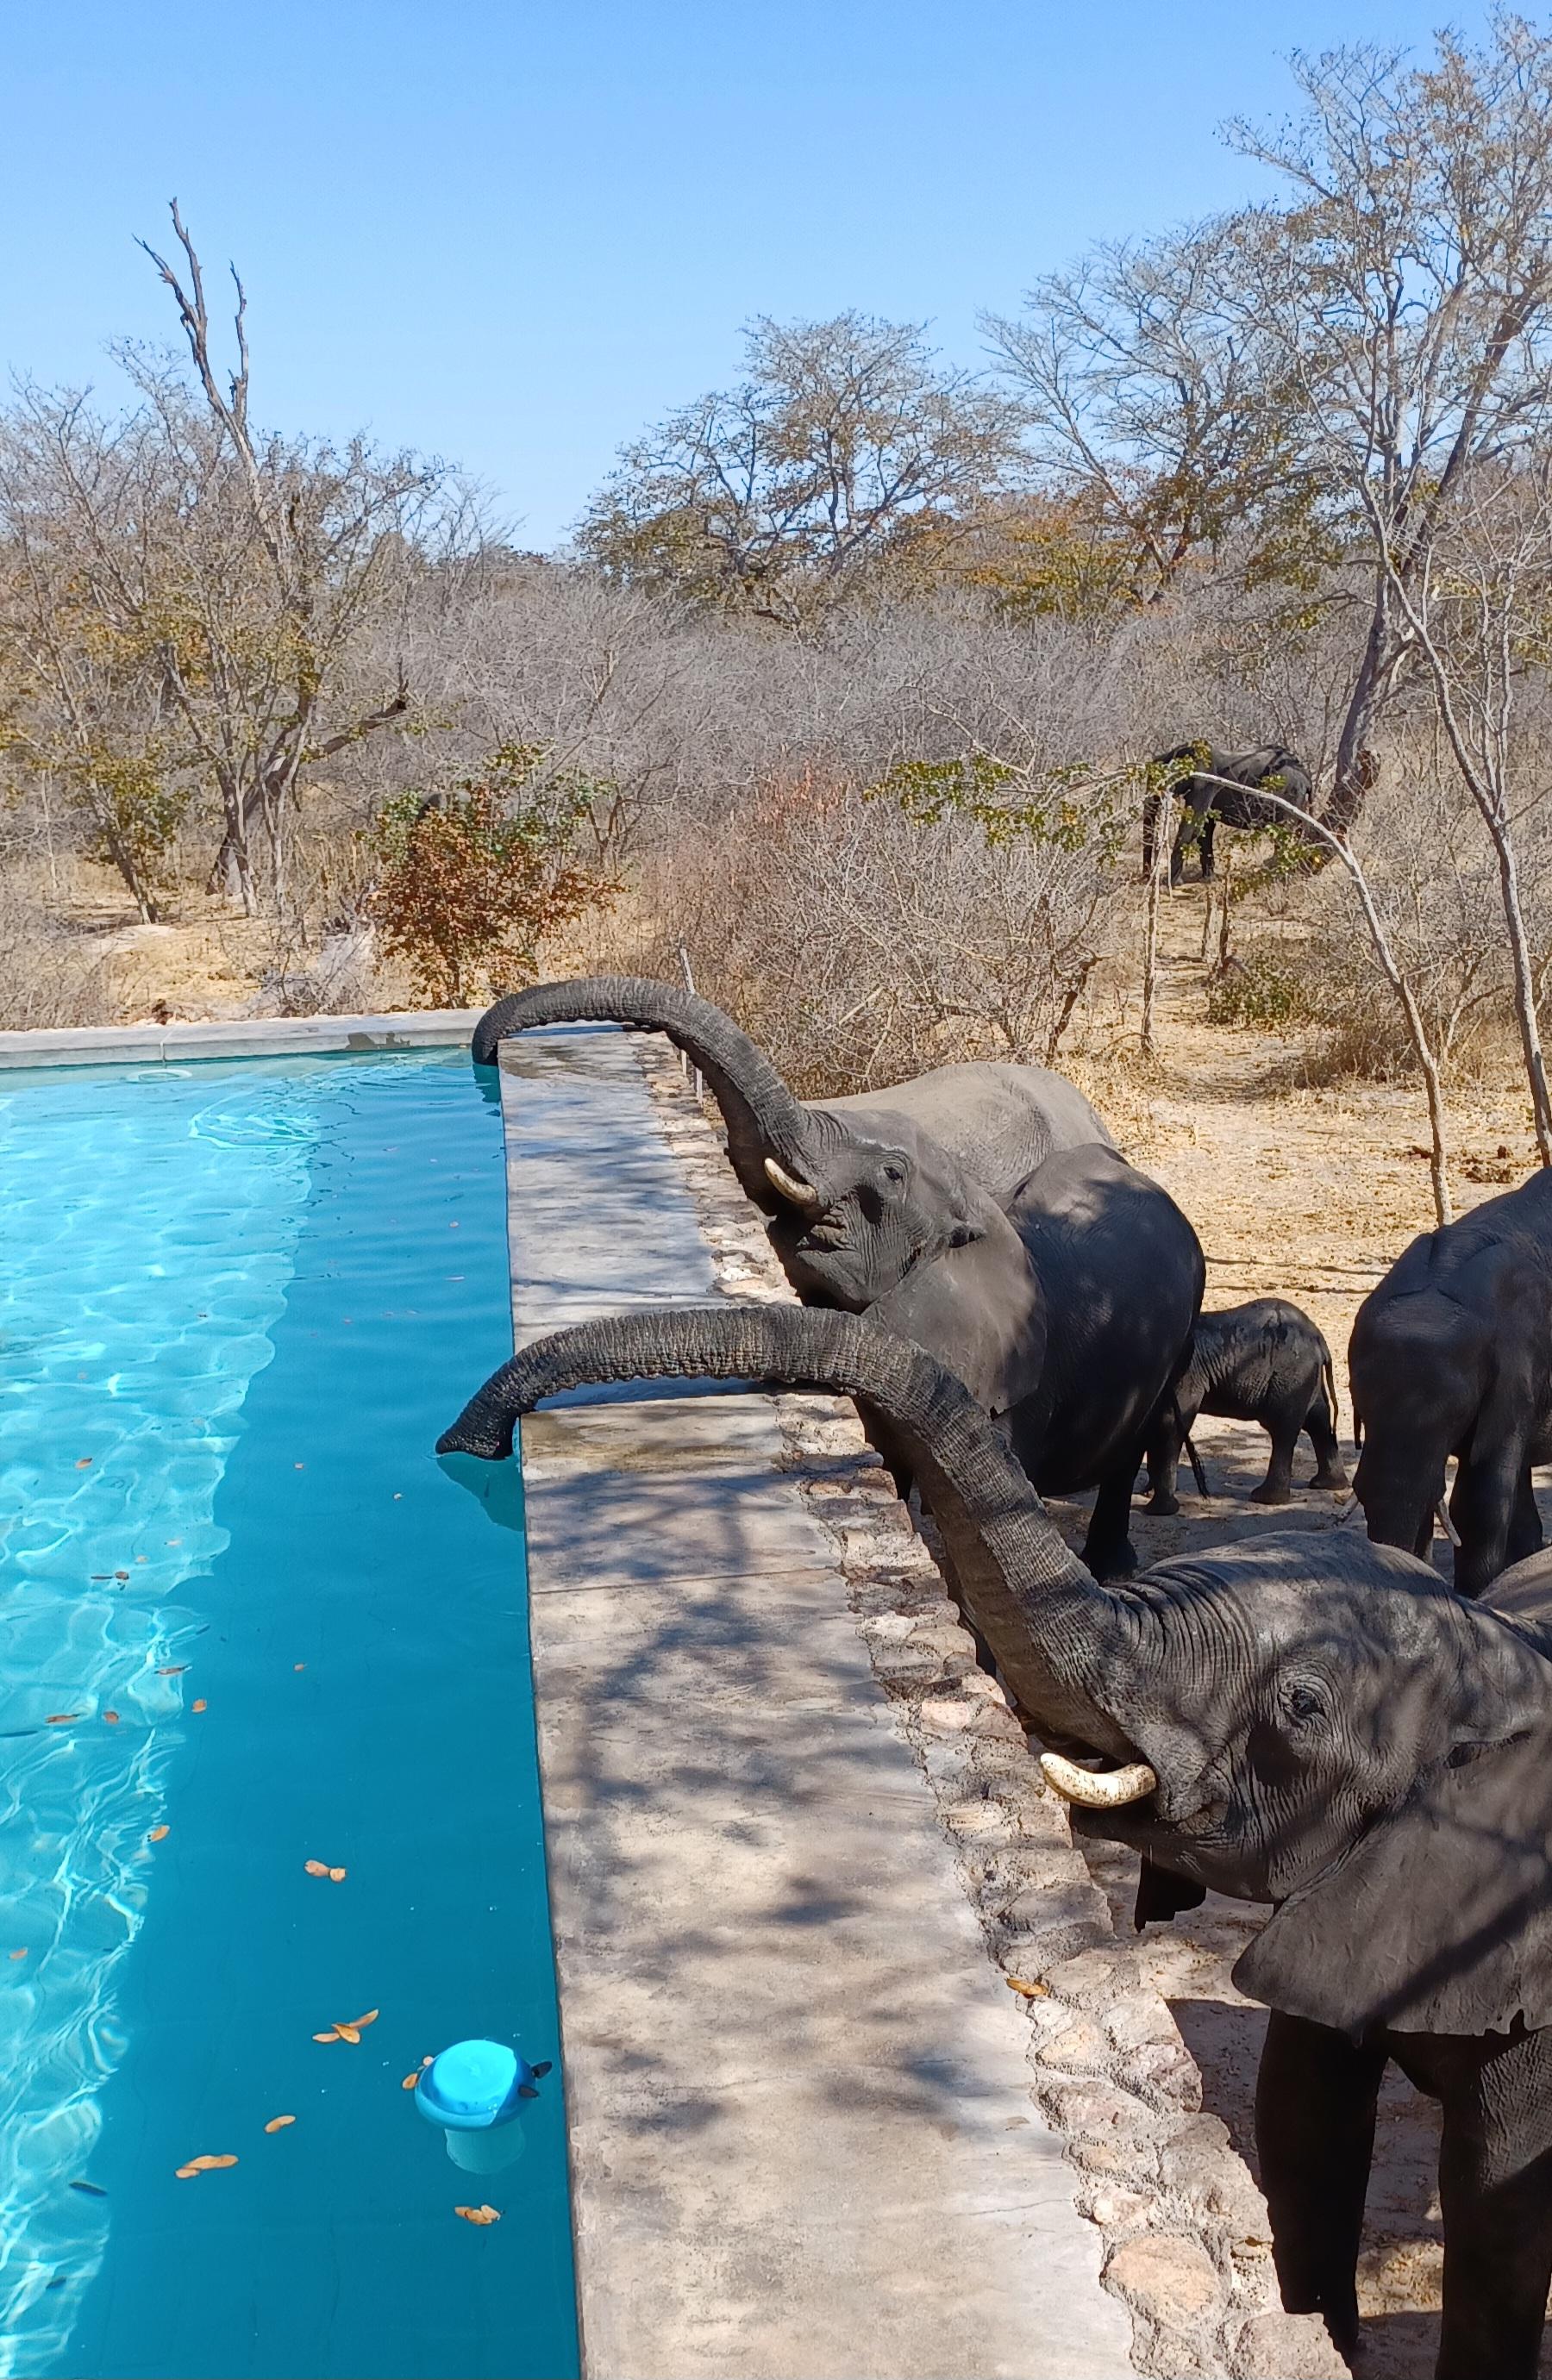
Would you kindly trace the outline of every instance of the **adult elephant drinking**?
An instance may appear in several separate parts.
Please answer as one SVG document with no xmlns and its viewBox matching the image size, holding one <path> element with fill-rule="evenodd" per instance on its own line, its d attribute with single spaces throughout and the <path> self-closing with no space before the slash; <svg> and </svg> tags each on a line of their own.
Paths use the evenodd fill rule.
<svg viewBox="0 0 1552 2380">
<path fill-rule="evenodd" d="M 1454 1223 L 1417 1237 L 1360 1307 L 1351 1334 L 1349 1361 L 1355 1424 L 1363 1433 L 1355 1485 L 1372 1540 L 1427 1552 L 1451 1454 L 1458 1462 L 1448 1509 L 1458 1541 L 1453 1577 L 1460 1594 L 1477 1596 L 1504 1568 L 1540 1548 L 1543 1534 L 1532 1482 L 1532 1465 L 1552 1460 L 1552 1172 L 1540 1168 L 1520 1189 L 1485 1202 Z"/>
<path fill-rule="evenodd" d="M 602 977 L 536 986 L 496 1002 L 476 1026 L 471 1050 L 476 1065 L 495 1062 L 502 1038 L 562 1021 L 611 1020 L 667 1035 L 699 1067 L 723 1111 L 731 1163 L 747 1196 L 764 1211 L 848 1240 L 854 1251 L 867 1243 L 884 1208 L 911 1242 L 916 1263 L 961 1242 L 976 1190 L 1003 1206 L 1053 1150 L 1113 1142 L 1100 1117 L 1074 1086 L 1045 1067 L 991 1062 L 944 1066 L 892 1088 L 813 1102 L 799 1102 L 768 1058 L 725 1014 L 694 994 L 652 979 Z M 804 1275 L 802 1254 L 794 1245 L 789 1269 L 800 1293 L 826 1294 L 823 1278 Z"/>
<path fill-rule="evenodd" d="M 1287 747 L 1272 744 L 1240 755 L 1200 744 L 1188 744 L 1155 757 L 1153 766 L 1162 768 L 1192 761 L 1192 770 L 1176 782 L 1175 794 L 1182 811 L 1170 856 L 1170 881 L 1177 884 L 1182 877 L 1186 852 L 1194 844 L 1200 847 L 1202 880 L 1212 881 L 1215 872 L 1214 838 L 1217 822 L 1241 831 L 1263 832 L 1287 821 L 1267 804 L 1255 799 L 1255 789 L 1263 787 L 1302 810 L 1310 807 L 1313 790 L 1307 769 Z M 1151 875 L 1161 795 L 1148 795 L 1143 808 L 1143 876 Z"/>
<path fill-rule="evenodd" d="M 532 1345 L 481 1389 L 438 1448 L 494 1459 L 510 1452 L 516 1418 L 543 1399 L 584 1383 L 653 1377 L 746 1378 L 849 1392 L 908 1447 L 969 1604 L 1011 1690 L 1045 1742 L 1045 1770 L 1082 1831 L 1128 1843 L 1179 1877 L 1274 1910 L 1234 1969 L 1239 1986 L 1273 2009 L 1257 2095 L 1257 2137 L 1284 2300 L 1291 2311 L 1321 2313 L 1344 2350 L 1358 2340 L 1355 2276 L 1380 2077 L 1392 2060 L 1443 2108 L 1444 2309 L 1437 2380 L 1534 2380 L 1552 2267 L 1552 1598 L 1532 1584 L 1506 1614 L 1460 1600 L 1412 1555 L 1339 1534 L 1272 1536 L 1162 1563 L 1126 1587 L 1099 1585 L 1065 1547 L 1020 1466 L 960 1381 L 867 1318 L 793 1308 L 657 1310 L 584 1325 Z"/>
</svg>

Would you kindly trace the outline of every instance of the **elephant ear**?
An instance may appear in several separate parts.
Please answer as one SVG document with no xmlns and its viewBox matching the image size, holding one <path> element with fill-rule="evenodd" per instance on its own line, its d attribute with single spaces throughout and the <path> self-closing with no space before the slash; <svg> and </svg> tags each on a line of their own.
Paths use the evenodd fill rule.
<svg viewBox="0 0 1552 2380">
<path fill-rule="evenodd" d="M 1281 2011 L 1357 2036 L 1378 2025 L 1404 2032 L 1474 2034 L 1552 2023 L 1552 1721 L 1542 1719 L 1505 1742 L 1459 1744 L 1447 1760 L 1421 1775 L 1410 1796 L 1369 1828 L 1348 1853 L 1285 1901 L 1234 1967 L 1234 1981 L 1247 1994 Z"/>
<path fill-rule="evenodd" d="M 869 1309 L 869 1318 L 884 1330 L 913 1342 L 956 1374 L 987 1412 L 999 1415 L 1033 1392 L 1044 1364 L 1046 1336 L 1045 1305 L 1039 1284 L 1022 1243 L 1000 1214 L 967 1220 L 963 1229 L 977 1233 L 923 1261 L 890 1293 Z"/>
</svg>

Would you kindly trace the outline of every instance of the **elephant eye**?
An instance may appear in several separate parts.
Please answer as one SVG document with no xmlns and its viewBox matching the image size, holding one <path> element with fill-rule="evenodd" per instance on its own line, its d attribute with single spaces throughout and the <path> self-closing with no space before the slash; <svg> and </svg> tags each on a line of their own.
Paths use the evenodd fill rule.
<svg viewBox="0 0 1552 2380">
<path fill-rule="evenodd" d="M 882 1170 L 884 1181 L 894 1186 L 902 1185 L 906 1178 L 903 1168 L 892 1163 L 886 1163 Z"/>
<path fill-rule="evenodd" d="M 1325 1700 L 1316 1689 L 1307 1684 L 1296 1683 L 1287 1688 L 1284 1697 L 1285 1709 L 1290 1718 L 1302 1722 L 1315 1720 L 1325 1716 Z"/>
</svg>

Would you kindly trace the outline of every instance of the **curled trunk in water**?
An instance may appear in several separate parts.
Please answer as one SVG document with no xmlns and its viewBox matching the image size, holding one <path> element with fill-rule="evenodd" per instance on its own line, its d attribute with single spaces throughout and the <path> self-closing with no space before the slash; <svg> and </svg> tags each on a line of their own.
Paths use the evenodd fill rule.
<svg viewBox="0 0 1552 2380">
<path fill-rule="evenodd" d="M 648 978 L 601 977 L 531 987 L 497 1001 L 480 1020 L 471 1038 L 475 1064 L 495 1064 L 501 1039 L 520 1032 L 566 1022 L 612 1021 L 665 1033 L 699 1068 L 718 1101 L 727 1129 L 729 1155 L 746 1195 L 769 1213 L 781 1206 L 766 1161 L 773 1159 L 794 1186 L 811 1186 L 814 1123 L 764 1053 L 720 1009 L 691 992 Z M 780 1196 L 794 1197 L 794 1189 L 783 1186 Z"/>
<path fill-rule="evenodd" d="M 1011 1691 L 1043 1733 L 1128 1759 L 1131 1749 L 1094 1691 L 1132 1658 L 1135 1624 L 1125 1597 L 1100 1586 L 1065 1545 L 1022 1468 L 961 1382 L 921 1350 L 850 1314 L 812 1309 L 758 1306 L 666 1309 L 592 1322 L 534 1342 L 491 1378 L 438 1443 L 438 1451 L 497 1459 L 512 1451 L 515 1420 L 542 1400 L 583 1384 L 649 1378 L 726 1378 L 808 1386 L 852 1395 L 882 1422 L 919 1483 L 945 1540 L 959 1585 Z"/>
</svg>

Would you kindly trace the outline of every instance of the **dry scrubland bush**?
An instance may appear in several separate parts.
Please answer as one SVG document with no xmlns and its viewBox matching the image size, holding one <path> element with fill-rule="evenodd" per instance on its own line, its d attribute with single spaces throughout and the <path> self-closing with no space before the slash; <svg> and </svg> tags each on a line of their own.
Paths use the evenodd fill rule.
<svg viewBox="0 0 1552 2380">
<path fill-rule="evenodd" d="M 1402 722 L 1356 839 L 1358 856 L 1441 1064 L 1458 1076 L 1505 1074 L 1515 1062 L 1509 954 L 1503 935 L 1498 875 L 1492 845 L 1428 733 Z M 1307 1084 L 1411 1079 L 1418 1065 L 1400 1012 L 1380 978 L 1348 883 L 1338 869 L 1330 868 L 1313 879 L 1301 872 L 1242 873 L 1236 891 L 1239 920 L 1236 954 L 1207 988 L 1207 1014 L 1213 1023 L 1284 1032 L 1302 1039 L 1298 1072 Z M 1532 802 L 1521 819 L 1521 895 L 1532 937 L 1541 1002 L 1552 987 L 1552 843 L 1541 803 Z"/>
<path fill-rule="evenodd" d="M 52 917 L 41 900 L 30 895 L 19 869 L 0 866 L 0 1030 L 27 1030 L 56 1026 L 92 1026 L 116 1021 L 116 1008 L 107 969 L 101 964 L 82 965 L 79 940 Z"/>
<path fill-rule="evenodd" d="M 767 790 L 697 839 L 655 860 L 645 872 L 642 910 L 622 919 L 609 956 L 617 964 L 677 975 L 681 945 L 691 956 L 698 989 L 735 1012 L 805 1096 L 885 1085 L 939 1062 L 976 1056 L 1055 1062 L 1094 976 L 1113 950 L 1121 916 L 1115 862 L 1098 835 L 991 838 L 973 819 L 951 813 L 917 824 L 893 802 L 832 784 L 800 782 Z"/>
</svg>

